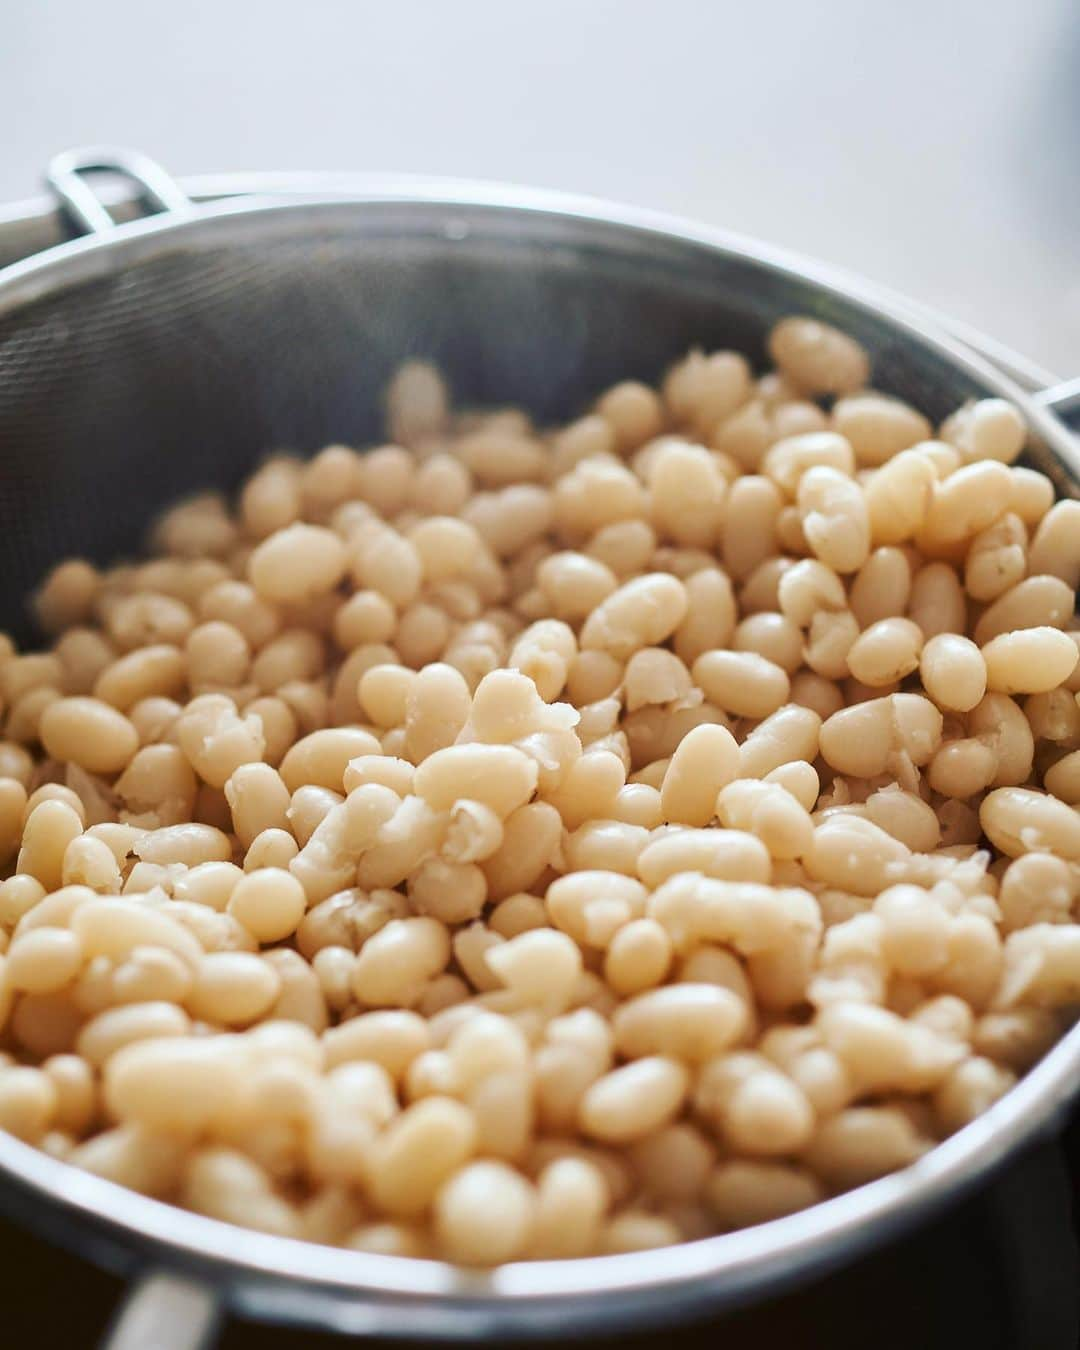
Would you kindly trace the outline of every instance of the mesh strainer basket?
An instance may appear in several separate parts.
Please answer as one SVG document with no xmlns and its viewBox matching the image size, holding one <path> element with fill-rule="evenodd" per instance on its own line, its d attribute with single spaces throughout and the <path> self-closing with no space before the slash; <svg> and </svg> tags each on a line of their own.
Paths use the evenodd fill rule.
<svg viewBox="0 0 1080 1350">
<path fill-rule="evenodd" d="M 1077 390 L 1029 391 L 927 315 L 830 272 L 757 244 L 644 213 L 542 193 L 450 183 L 361 179 L 345 188 L 236 197 L 198 206 L 142 155 L 98 150 L 60 157 L 50 176 L 68 221 L 85 234 L 0 272 L 0 625 L 32 639 L 26 596 L 53 561 L 75 553 L 103 561 L 138 551 L 150 521 L 167 503 L 198 488 L 235 486 L 270 447 L 310 452 L 331 441 L 368 444 L 382 433 L 380 391 L 403 358 L 430 358 L 448 374 L 458 404 L 521 403 L 541 421 L 569 417 L 618 378 L 652 379 L 690 346 L 734 347 L 761 361 L 768 327 L 788 313 L 813 314 L 854 334 L 872 354 L 876 385 L 940 417 L 968 398 L 997 395 L 1017 402 L 1030 424 L 1032 461 L 1071 495 L 1080 465 L 1072 436 L 1058 415 L 1074 407 Z M 1080 1030 L 1073 1030 L 1005 1099 L 912 1167 L 810 1210 L 757 1228 L 660 1251 L 469 1273 L 441 1264 L 333 1250 L 233 1228 L 153 1201 L 73 1169 L 0 1133 L 0 1204 L 137 1280 L 110 1344 L 178 1350 L 203 1343 L 221 1308 L 357 1333 L 443 1338 L 563 1335 L 673 1320 L 754 1296 L 846 1259 L 938 1207 L 1057 1119 L 1080 1074 Z M 115 224 L 82 175 L 101 167 L 123 174 L 159 213 L 133 223 Z"/>
</svg>

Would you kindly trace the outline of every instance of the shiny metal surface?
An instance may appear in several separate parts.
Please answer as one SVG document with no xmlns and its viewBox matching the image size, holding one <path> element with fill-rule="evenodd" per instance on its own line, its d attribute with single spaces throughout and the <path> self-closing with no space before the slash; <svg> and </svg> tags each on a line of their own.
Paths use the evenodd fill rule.
<svg viewBox="0 0 1080 1350">
<path fill-rule="evenodd" d="M 706 0 L 458 0 L 454 3 L 361 0 L 189 0 L 148 10 L 144 0 L 5 0 L 0 48 L 0 202 L 32 195 L 47 156 L 69 144 L 133 139 L 178 173 L 348 168 L 521 182 L 630 202 L 764 239 L 857 272 L 1003 339 L 1053 371 L 1080 372 L 1080 288 L 1077 270 L 1077 223 L 1080 219 L 1080 9 L 1074 0 L 947 0 L 710 3 Z"/>
<path fill-rule="evenodd" d="M 768 325 L 785 312 L 812 312 L 857 334 L 874 356 L 875 384 L 941 416 L 967 397 L 996 394 L 1015 399 L 1029 420 L 1033 461 L 1073 493 L 1080 463 L 1071 433 L 1006 375 L 911 310 L 818 265 L 684 222 L 553 194 L 449 184 L 370 180 L 351 192 L 321 199 L 229 201 L 176 220 L 162 215 L 63 246 L 0 272 L 0 568 L 6 584 L 0 623 L 19 622 L 21 597 L 52 560 L 76 550 L 104 557 L 134 549 L 155 510 L 186 489 L 233 485 L 267 448 L 283 444 L 309 451 L 333 438 L 366 442 L 378 436 L 377 391 L 404 356 L 427 355 L 446 368 L 460 402 L 521 402 L 543 420 L 572 414 L 609 381 L 631 374 L 650 379 L 690 344 L 733 345 L 760 359 Z M 989 1112 L 905 1171 L 776 1223 L 675 1248 L 585 1261 L 512 1265 L 487 1273 L 337 1250 L 235 1229 L 136 1195 L 0 1135 L 0 1205 L 120 1270 L 168 1270 L 207 1283 L 216 1297 L 251 1316 L 320 1325 L 347 1332 L 434 1338 L 552 1335 L 672 1321 L 755 1296 L 823 1269 L 929 1215 L 1056 1121 L 1080 1081 L 1079 1027 Z"/>
<path fill-rule="evenodd" d="M 118 225 L 85 180 L 87 174 L 104 172 L 133 185 L 139 198 L 147 200 L 157 210 L 181 216 L 190 213 L 193 204 L 173 178 L 146 154 L 124 147 L 95 146 L 69 150 L 54 157 L 47 166 L 46 181 L 53 195 L 78 229 L 93 234 L 109 234 Z"/>
</svg>

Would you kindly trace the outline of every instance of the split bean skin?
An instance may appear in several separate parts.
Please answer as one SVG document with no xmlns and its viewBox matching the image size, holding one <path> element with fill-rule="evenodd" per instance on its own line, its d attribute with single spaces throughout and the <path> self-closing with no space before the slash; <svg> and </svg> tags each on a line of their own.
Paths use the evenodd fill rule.
<svg viewBox="0 0 1080 1350">
<path fill-rule="evenodd" d="M 390 382 L 386 445 L 269 458 L 230 502 L 210 493 L 180 504 L 156 527 L 152 560 L 103 568 L 72 558 L 44 578 L 35 606 L 52 648 L 28 653 L 0 636 L 0 1129 L 108 1179 L 239 1226 L 361 1250 L 478 1265 L 630 1252 L 777 1219 L 912 1162 L 997 1100 L 1053 1044 L 1080 989 L 1080 633 L 1074 614 L 1080 510 L 1019 459 L 1027 432 L 1018 410 L 995 398 L 964 405 L 937 427 L 918 409 L 872 387 L 869 353 L 825 322 L 796 314 L 772 329 L 764 374 L 737 352 L 691 351 L 659 383 L 619 382 L 567 427 L 540 426 L 520 409 L 456 412 L 437 370 L 413 360 Z"/>
</svg>

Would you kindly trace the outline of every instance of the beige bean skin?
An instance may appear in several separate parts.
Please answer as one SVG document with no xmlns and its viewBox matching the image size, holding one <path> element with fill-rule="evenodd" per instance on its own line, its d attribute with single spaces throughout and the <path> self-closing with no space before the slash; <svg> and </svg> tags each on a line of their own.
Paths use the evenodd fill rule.
<svg viewBox="0 0 1080 1350">
<path fill-rule="evenodd" d="M 865 629 L 847 652 L 847 663 L 851 674 L 862 683 L 877 686 L 889 684 L 904 678 L 918 667 L 923 643 L 922 631 L 912 621 L 898 617 L 881 620 Z"/>
<path fill-rule="evenodd" d="M 47 800 L 40 803 L 29 816 L 23 830 L 22 842 L 16 862 L 16 872 L 33 875 L 48 891 L 54 891 L 61 885 L 64 854 L 69 843 L 83 832 L 83 824 L 81 818 L 72 807 L 61 801 Z"/>
<path fill-rule="evenodd" d="M 444 969 L 450 953 L 449 937 L 443 924 L 435 919 L 424 917 L 391 921 L 364 944 L 352 975 L 352 991 L 360 1001 L 372 1006 L 408 1007 L 418 999 L 426 982 Z"/>
<path fill-rule="evenodd" d="M 689 577 L 683 585 L 686 602 L 685 614 L 676 627 L 673 642 L 675 653 L 686 665 L 691 665 L 702 652 L 727 645 L 736 624 L 736 603 L 730 579 L 725 572 L 715 568 L 705 568 Z"/>
<path fill-rule="evenodd" d="M 722 554 L 724 566 L 728 573 L 738 580 L 743 580 L 763 561 L 775 552 L 777 519 L 784 504 L 783 495 L 774 483 L 765 476 L 748 475 L 736 480 L 728 495 L 726 512 L 727 522 L 722 541 Z"/>
<path fill-rule="evenodd" d="M 1072 686 L 1076 681 L 1071 677 L 1065 683 L 1065 687 L 1026 699 L 1023 706 L 1033 733 L 1037 738 L 1064 745 L 1071 742 L 1080 735 L 1080 707 L 1076 703 Z"/>
<path fill-rule="evenodd" d="M 104 1100 L 111 1112 L 122 1121 L 165 1131 L 194 1132 L 202 1128 L 225 1106 L 236 1087 L 243 1062 L 232 1053 L 233 1048 L 210 1039 L 178 1037 L 135 1042 L 122 1048 L 109 1058 L 104 1075 Z"/>
<path fill-rule="evenodd" d="M 814 1113 L 803 1093 L 791 1080 L 760 1056 L 741 1052 L 716 1058 L 705 1066 L 695 1089 L 695 1105 L 698 1112 L 712 1123 L 728 1144 L 753 1155 L 782 1155 L 801 1149 L 813 1129 Z"/>
<path fill-rule="evenodd" d="M 976 625 L 972 637 L 981 648 L 997 637 L 1014 630 L 1047 626 L 1061 629 L 1073 613 L 1074 593 L 1059 577 L 1040 575 L 1029 577 L 1006 592 L 983 612 Z"/>
<path fill-rule="evenodd" d="M 85 695 L 91 693 L 98 676 L 115 659 L 116 653 L 111 643 L 102 635 L 90 628 L 71 628 L 59 638 L 54 649 L 62 664 L 63 670 L 63 693 L 73 695 Z"/>
<path fill-rule="evenodd" d="M 806 808 L 794 795 L 779 784 L 750 779 L 740 779 L 722 788 L 717 799 L 716 812 L 722 824 L 733 829 L 751 831 L 761 839 L 773 859 L 790 859 L 799 857 L 809 849 L 813 835 L 813 825 Z M 816 788 L 811 791 L 816 799 Z"/>
<path fill-rule="evenodd" d="M 943 435 L 960 450 L 965 459 L 991 459 L 1010 464 L 1022 452 L 1027 433 L 1022 418 L 1017 408 L 1001 399 L 989 398 L 964 406 L 946 420 L 942 428 Z"/>
<path fill-rule="evenodd" d="M 536 1198 L 531 1185 L 512 1168 L 502 1162 L 474 1162 L 455 1174 L 439 1191 L 434 1202 L 434 1226 L 443 1251 L 448 1258 L 466 1265 L 491 1265 L 513 1260 L 523 1255 L 531 1240 L 536 1218 Z"/>
<path fill-rule="evenodd" d="M 1022 521 L 1012 513 L 1008 513 L 973 539 L 967 554 L 964 570 L 964 585 L 969 595 L 978 601 L 991 602 L 1024 578 L 1028 569 L 1027 548 L 1027 531 Z"/>
<path fill-rule="evenodd" d="M 839 685 L 812 671 L 803 669 L 793 678 L 791 689 L 791 701 L 814 712 L 824 721 L 844 706 L 844 695 Z"/>
<path fill-rule="evenodd" d="M 27 802 L 27 793 L 24 785 L 15 778 L 0 778 L 0 862 L 6 863 L 13 857 L 19 848 Z"/>
<path fill-rule="evenodd" d="M 453 666 L 437 663 L 424 667 L 408 687 L 404 707 L 405 747 L 410 759 L 417 763 L 435 751 L 451 745 L 468 720 L 470 705 L 470 692 L 464 677 Z"/>
<path fill-rule="evenodd" d="M 84 1024 L 76 1044 L 78 1054 L 91 1065 L 99 1069 L 124 1046 L 143 1041 L 186 1036 L 190 1031 L 191 1021 L 182 1009 L 169 1002 L 147 1002 L 127 1004 L 103 1011 Z"/>
<path fill-rule="evenodd" d="M 857 571 L 867 559 L 870 545 L 870 527 L 865 500 L 861 488 L 848 476 L 827 466 L 818 466 L 808 470 L 798 481 L 798 506 L 806 539 L 816 556 L 840 574 Z"/>
<path fill-rule="evenodd" d="M 735 1229 L 769 1221 L 808 1207 L 823 1198 L 825 1193 L 820 1183 L 809 1172 L 782 1164 L 750 1161 L 732 1161 L 721 1164 L 710 1176 L 707 1185 L 709 1204 L 724 1228 Z"/>
<path fill-rule="evenodd" d="M 1054 796 L 1074 806 L 1080 804 L 1080 751 L 1074 751 L 1059 760 L 1044 773 L 1043 780 L 1046 790 Z"/>
<path fill-rule="evenodd" d="M 15 779 L 28 789 L 30 785 L 34 766 L 32 757 L 25 748 L 11 741 L 0 741 L 0 773 L 3 777 Z"/>
<path fill-rule="evenodd" d="M 372 1162 L 372 1189 L 377 1202 L 385 1212 L 403 1216 L 419 1214 L 428 1204 L 443 1181 L 457 1170 L 472 1152 L 475 1140 L 475 1126 L 471 1113 L 459 1103 L 443 1098 L 430 1098 L 412 1105 L 400 1114 L 380 1138 Z"/>
<path fill-rule="evenodd" d="M 188 965 L 194 968 L 202 960 L 203 952 L 198 941 L 177 923 L 163 913 L 131 899 L 116 897 L 97 897 L 81 888 L 71 888 L 70 898 L 73 908 L 69 920 L 70 929 L 80 938 L 87 957 L 101 955 L 116 960 L 142 946 L 163 947 L 175 953 Z"/>
<path fill-rule="evenodd" d="M 572 870 L 610 870 L 632 876 L 636 871 L 640 854 L 648 842 L 649 831 L 644 828 L 617 821 L 594 820 L 588 822 L 565 838 L 563 851 L 565 861 Z"/>
<path fill-rule="evenodd" d="M 480 864 L 486 883 L 486 896 L 494 901 L 531 888 L 552 862 L 559 848 L 563 825 L 558 811 L 548 803 L 534 802 L 520 807 L 509 815 L 503 823 L 503 836 L 501 846 Z"/>
<path fill-rule="evenodd" d="M 927 772 L 927 779 L 932 789 L 947 797 L 969 799 L 990 785 L 997 774 L 997 758 L 991 747 L 976 739 L 960 739 L 943 743 L 930 762 Z"/>
<path fill-rule="evenodd" d="M 255 1021 L 266 1014 L 281 991 L 281 979 L 272 965 L 252 953 L 220 951 L 206 954 L 197 968 L 187 1002 L 191 1013 L 205 1020 L 230 1025 L 241 1025 Z"/>
<path fill-rule="evenodd" d="M 303 785 L 312 784 L 336 791 L 341 790 L 345 770 L 350 760 L 362 755 L 378 753 L 379 744 L 371 733 L 358 728 L 334 728 L 314 732 L 295 743 L 285 756 L 279 768 L 281 778 L 288 792 L 294 792 Z"/>
<path fill-rule="evenodd" d="M 661 573 L 652 573 L 623 585 L 592 612 L 582 629 L 581 642 L 583 649 L 605 649 L 621 660 L 627 658 L 640 647 L 658 645 L 679 627 L 687 613 L 689 602 L 684 585 L 675 578 Z"/>
<path fill-rule="evenodd" d="M 1053 504 L 1055 495 L 1053 483 L 1043 474 L 1023 466 L 1013 466 L 1010 471 L 1012 482 L 1010 508 L 1030 530 L 1037 526 Z"/>
<path fill-rule="evenodd" d="M 953 568 L 944 562 L 931 562 L 919 569 L 914 575 L 907 612 L 907 616 L 916 623 L 927 641 L 940 633 L 961 633 L 966 628 L 966 605 L 962 586 Z"/>
<path fill-rule="evenodd" d="M 822 721 L 819 715 L 810 709 L 789 703 L 755 727 L 740 748 L 739 777 L 762 777 L 784 764 L 801 760 L 812 761 L 817 753 Z"/>
<path fill-rule="evenodd" d="M 113 773 L 123 768 L 138 747 L 137 733 L 127 718 L 104 702 L 93 698 L 78 697 L 59 700 L 48 707 L 42 715 L 40 734 L 46 751 L 55 758 L 76 763 L 92 773 Z"/>
<path fill-rule="evenodd" d="M 868 797 L 864 806 L 866 817 L 879 827 L 898 839 L 914 852 L 932 852 L 941 842 L 941 825 L 933 808 L 919 796 L 891 785 Z"/>
<path fill-rule="evenodd" d="M 715 541 L 721 521 L 727 486 L 712 457 L 704 448 L 672 440 L 660 443 L 649 462 L 647 479 L 650 492 L 652 523 L 660 535 L 686 547 L 710 547 Z"/>
<path fill-rule="evenodd" d="M 581 1129 L 589 1136 L 607 1142 L 624 1142 L 643 1137 L 669 1122 L 679 1109 L 687 1092 L 688 1076 L 684 1067 L 676 1061 L 662 1056 L 648 1056 L 607 1074 L 588 1089 L 582 1100 L 579 1115 Z"/>
<path fill-rule="evenodd" d="M 820 783 L 818 775 L 812 764 L 802 761 L 794 761 L 779 766 L 766 775 L 764 781 L 770 784 L 774 783 L 786 789 L 806 811 L 812 810 L 817 801 L 820 790 Z"/>
<path fill-rule="evenodd" d="M 787 672 L 764 657 L 749 652 L 711 651 L 702 654 L 694 663 L 692 671 L 694 682 L 703 689 L 707 698 L 717 706 L 738 716 L 766 718 L 787 702 L 791 687 Z"/>
<path fill-rule="evenodd" d="M 86 807 L 80 796 L 70 788 L 58 783 L 44 783 L 27 798 L 23 814 L 23 822 L 27 819 L 37 805 L 46 800 L 59 800 L 72 807 L 85 823 L 86 817 Z"/>
<path fill-rule="evenodd" d="M 754 653 L 780 667 L 790 676 L 799 668 L 803 659 L 803 635 L 795 624 L 783 615 L 766 611 L 747 616 L 736 628 L 730 639 L 732 651 Z"/>
<path fill-rule="evenodd" d="M 248 848 L 259 833 L 268 828 L 288 829 L 289 791 L 278 772 L 269 765 L 260 763 L 243 765 L 236 769 L 223 787 L 232 813 L 233 826 L 241 843 Z"/>
<path fill-rule="evenodd" d="M 162 643 L 142 647 L 119 658 L 101 672 L 93 687 L 93 696 L 124 712 L 143 699 L 154 696 L 170 697 L 178 693 L 184 681 L 185 666 L 183 653 L 175 646 Z"/>
<path fill-rule="evenodd" d="M 133 846 L 133 851 L 146 862 L 166 865 L 175 863 L 190 867 L 213 861 L 230 861 L 232 850 L 228 836 L 215 827 L 192 822 L 148 831 Z"/>
<path fill-rule="evenodd" d="M 866 499 L 873 542 L 878 545 L 896 545 L 910 539 L 922 526 L 930 507 L 936 477 L 931 459 L 917 450 L 904 450 L 871 475 L 866 490 Z"/>
<path fill-rule="evenodd" d="M 834 572 L 819 561 L 807 559 L 797 563 L 780 576 L 777 595 L 779 609 L 799 627 L 807 628 L 817 613 L 824 611 L 843 611 L 846 606 L 846 597 L 842 581 Z"/>
<path fill-rule="evenodd" d="M 717 792 L 739 772 L 740 752 L 734 737 L 725 728 L 711 724 L 703 724 L 690 731 L 679 744 L 665 774 L 661 788 L 661 811 L 665 820 L 696 826 L 706 825 L 714 814 Z"/>
<path fill-rule="evenodd" d="M 979 1053 L 1021 1073 L 1037 1061 L 1057 1036 L 1057 1027 L 1052 1012 L 1043 1008 L 1026 1008 L 1005 1012 L 984 1014 L 975 1024 L 972 1047 Z"/>
<path fill-rule="evenodd" d="M 995 846 L 1010 857 L 1018 857 L 1029 851 L 1048 851 L 1072 861 L 1080 861 L 1080 815 L 1071 807 L 1045 794 L 1017 787 L 1002 787 L 988 794 L 980 807 L 979 818 L 985 832 Z"/>
<path fill-rule="evenodd" d="M 618 585 L 616 576 L 606 564 L 585 554 L 565 552 L 546 558 L 537 570 L 537 581 L 541 591 L 551 606 L 554 617 L 569 621 L 585 617 L 614 591 Z"/>
<path fill-rule="evenodd" d="M 848 439 L 860 464 L 871 466 L 881 465 L 903 451 L 927 439 L 931 434 L 931 426 L 927 419 L 914 409 L 898 400 L 869 391 L 860 394 L 839 399 L 832 409 L 832 424 L 836 431 Z"/>
<path fill-rule="evenodd" d="M 29 993 L 52 993 L 63 988 L 73 980 L 81 967 L 83 956 L 82 946 L 77 936 L 63 929 L 39 928 L 23 935 L 8 950 L 4 976 L 11 988 Z"/>
<path fill-rule="evenodd" d="M 419 364 L 396 380 L 388 409 L 393 445 L 271 461 L 243 486 L 235 513 L 213 492 L 179 505 L 154 533 L 159 557 L 99 569 L 76 560 L 54 571 L 39 603 L 55 646 L 28 654 L 0 635 L 0 891 L 0 1127 L 100 1176 L 243 1226 L 362 1250 L 479 1265 L 635 1251 L 768 1221 L 908 1163 L 989 1106 L 1061 1036 L 1080 991 L 1080 628 L 1074 612 L 1077 507 L 1035 470 L 1017 466 L 1024 420 L 1001 399 L 968 404 L 939 425 L 870 387 L 868 354 L 816 320 L 794 318 L 771 336 L 783 366 L 756 376 L 738 353 L 692 353 L 657 390 L 627 381 L 568 427 L 539 427 L 522 410 L 454 411 L 438 374 Z"/>
<path fill-rule="evenodd" d="M 813 879 L 855 894 L 872 895 L 906 876 L 910 854 L 905 845 L 863 817 L 838 814 L 818 825 L 804 862 L 805 869 Z"/>
<path fill-rule="evenodd" d="M 630 921 L 619 928 L 610 941 L 605 955 L 604 972 L 607 982 L 615 992 L 624 996 L 637 993 L 660 984 L 669 969 L 672 957 L 671 943 L 664 929 L 652 919 L 639 919 Z"/>
<path fill-rule="evenodd" d="M 249 579 L 259 594 L 272 601 L 294 603 L 302 603 L 333 589 L 345 574 L 347 559 L 345 547 L 339 537 L 331 531 L 315 526 L 292 524 L 269 536 L 253 553 L 248 565 Z"/>
<path fill-rule="evenodd" d="M 445 748 L 429 756 L 417 770 L 414 781 L 416 791 L 434 810 L 447 811 L 461 798 L 480 801 L 503 819 L 530 798 L 536 786 L 538 776 L 536 763 L 513 746 L 487 746 L 475 744 Z"/>
<path fill-rule="evenodd" d="M 628 1060 L 659 1054 L 693 1062 L 703 1062 L 726 1050 L 740 1039 L 746 1024 L 746 1009 L 742 1001 L 728 989 L 704 984 L 682 983 L 642 994 L 620 1006 L 613 1019 L 616 1048 Z"/>
<path fill-rule="evenodd" d="M 634 381 L 625 381 L 613 387 L 597 401 L 596 410 L 614 433 L 616 448 L 622 453 L 635 448 L 660 433 L 663 423 L 663 412 L 661 402 L 655 392 L 647 386 Z"/>
<path fill-rule="evenodd" d="M 991 524 L 1008 509 L 1012 484 L 1009 472 L 1003 465 L 992 461 L 980 461 L 963 467 L 935 486 L 928 511 L 916 539 L 919 545 L 929 551 L 969 539 Z"/>
<path fill-rule="evenodd" d="M 1069 636 L 1052 627 L 1033 627 L 999 635 L 984 646 L 981 653 L 986 666 L 988 690 L 1006 694 L 1047 692 L 1070 678 L 1077 663 L 1077 649 Z"/>
<path fill-rule="evenodd" d="M 1024 783 L 1031 774 L 1034 750 L 1034 742 L 1029 722 L 1017 704 L 1005 694 L 988 693 L 967 716 L 968 731 L 993 748 L 997 761 L 997 770 L 993 782 L 994 787 L 1015 786 Z"/>
<path fill-rule="evenodd" d="M 849 596 L 850 607 L 861 627 L 865 630 L 881 620 L 905 614 L 910 596 L 912 583 L 912 572 L 909 560 L 901 549 L 894 547 L 879 547 L 874 549 L 853 580 Z"/>
<path fill-rule="evenodd" d="M 822 1123 L 804 1154 L 804 1159 L 816 1173 L 831 1185 L 848 1186 L 861 1184 L 912 1162 L 927 1148 L 926 1142 L 918 1136 L 909 1119 L 899 1111 L 884 1107 L 852 1107 L 831 1117 Z"/>
<path fill-rule="evenodd" d="M 726 418 L 750 395 L 751 379 L 748 363 L 741 354 L 725 351 L 708 353 L 695 349 L 670 369 L 664 379 L 661 392 L 671 418 L 678 425 L 685 425 L 700 433 Z"/>
<path fill-rule="evenodd" d="M 670 876 L 685 872 L 693 872 L 729 880 L 766 883 L 771 879 L 771 860 L 768 850 L 757 836 L 740 829 L 681 830 L 649 842 L 638 855 L 635 870 L 648 887 L 655 888 Z"/>
<path fill-rule="evenodd" d="M 247 873 L 233 888 L 228 901 L 228 911 L 261 943 L 280 942 L 294 933 L 306 910 L 306 899 L 303 887 L 293 876 L 279 869 L 259 869 Z"/>
<path fill-rule="evenodd" d="M 899 1091 L 924 1091 L 937 1085 L 963 1057 L 963 1048 L 954 1041 L 938 1035 L 929 1027 L 868 1004 L 840 1001 L 823 1010 L 818 1016 L 817 1027 L 826 1045 L 837 1054 L 856 1082 L 871 1092 Z"/>
<path fill-rule="evenodd" d="M 627 711 L 633 711 L 645 705 L 661 705 L 687 699 L 692 687 L 690 673 L 679 658 L 665 648 L 642 648 L 632 656 L 626 666 L 622 686 L 622 690 Z"/>
<path fill-rule="evenodd" d="M 1032 539 L 1028 557 L 1028 565 L 1032 574 L 1055 575 L 1075 590 L 1080 578 L 1080 553 L 1077 548 L 1077 532 L 1079 527 L 1080 503 L 1069 498 L 1056 503 L 1043 517 Z"/>
<path fill-rule="evenodd" d="M 814 394 L 828 393 L 841 394 L 852 393 L 865 384 L 869 374 L 869 363 L 865 351 L 853 340 L 830 326 L 810 318 L 790 318 L 782 321 L 773 328 L 769 341 L 770 353 L 780 370 L 799 386 Z"/>
<path fill-rule="evenodd" d="M 657 541 L 651 526 L 644 520 L 631 518 L 611 523 L 598 529 L 585 547 L 585 553 L 603 562 L 621 579 L 644 570 L 656 549 Z"/>
<path fill-rule="evenodd" d="M 82 559 L 70 559 L 53 568 L 34 597 L 34 606 L 39 619 L 45 629 L 53 633 L 84 621 L 89 617 L 100 586 L 100 577 L 93 565 Z"/>
<path fill-rule="evenodd" d="M 656 828 L 663 823 L 663 812 L 659 790 L 645 783 L 629 783 L 617 793 L 612 810 L 614 819 L 650 829 Z"/>
<path fill-rule="evenodd" d="M 984 658 L 976 644 L 956 633 L 940 633 L 930 638 L 921 652 L 919 665 L 920 677 L 927 693 L 940 708 L 965 712 L 975 707 L 985 695 L 987 676 Z"/>
<path fill-rule="evenodd" d="M 828 468 L 850 478 L 854 471 L 854 456 L 850 445 L 844 437 L 835 433 L 822 431 L 788 437 L 778 441 L 767 451 L 762 463 L 763 472 L 790 498 L 796 497 L 802 476 L 815 468 Z"/>
<path fill-rule="evenodd" d="M 0 669 L 0 693 L 8 704 L 15 703 L 19 698 L 37 688 L 58 688 L 62 681 L 62 667 L 58 657 L 50 653 L 36 653 L 21 655 L 10 653 Z"/>
<path fill-rule="evenodd" d="M 605 527 L 643 516 L 645 505 L 644 489 L 635 476 L 622 465 L 602 459 L 585 460 L 558 480 L 551 498 L 556 531 L 567 543 L 574 544 Z"/>
<path fill-rule="evenodd" d="M 926 764 L 941 740 L 942 715 L 929 701 L 917 695 L 899 694 L 858 704 L 834 714 L 821 728 L 821 754 L 833 768 L 858 777 L 872 777 L 884 771 L 894 755 L 904 753 L 917 765 Z"/>
<path fill-rule="evenodd" d="M 301 506 L 299 465 L 293 460 L 283 457 L 268 460 L 248 481 L 241 494 L 240 513 L 248 532 L 259 539 L 293 523 L 299 517 Z"/>
<path fill-rule="evenodd" d="M 792 571 L 799 565 L 786 556 L 778 556 L 767 559 L 753 570 L 739 591 L 738 602 L 743 613 L 748 615 L 764 611 L 784 610 L 785 606 L 780 603 L 781 582 L 788 571 Z"/>
</svg>

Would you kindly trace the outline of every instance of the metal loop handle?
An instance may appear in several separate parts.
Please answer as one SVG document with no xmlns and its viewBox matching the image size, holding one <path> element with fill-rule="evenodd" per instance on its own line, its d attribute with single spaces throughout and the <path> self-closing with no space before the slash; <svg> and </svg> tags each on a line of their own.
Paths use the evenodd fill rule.
<svg viewBox="0 0 1080 1350">
<path fill-rule="evenodd" d="M 98 1350 L 207 1350 L 216 1338 L 223 1311 L 218 1294 L 211 1286 L 176 1274 L 154 1271 L 139 1277 L 125 1298 Z"/>
<path fill-rule="evenodd" d="M 86 181 L 84 175 L 101 172 L 118 176 L 135 185 L 140 196 L 162 212 L 188 214 L 193 208 L 192 201 L 171 176 L 151 158 L 138 151 L 122 147 L 92 146 L 67 151 L 53 157 L 46 169 L 46 183 L 81 232 L 89 234 L 105 234 L 117 228 L 117 224 Z"/>
<path fill-rule="evenodd" d="M 1080 409 L 1080 376 L 1037 391 L 1033 396 L 1034 401 L 1069 424 L 1074 424 Z"/>
</svg>

